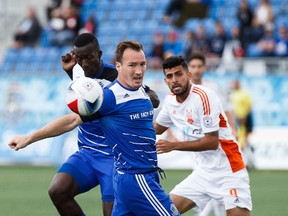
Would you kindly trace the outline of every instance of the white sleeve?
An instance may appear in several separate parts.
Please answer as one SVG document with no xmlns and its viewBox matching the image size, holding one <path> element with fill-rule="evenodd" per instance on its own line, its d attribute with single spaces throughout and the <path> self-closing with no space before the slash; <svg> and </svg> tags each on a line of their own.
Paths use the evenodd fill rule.
<svg viewBox="0 0 288 216">
<path fill-rule="evenodd" d="M 174 124 L 173 123 L 170 117 L 167 106 L 166 101 L 166 100 L 165 98 L 164 104 L 162 108 L 158 114 L 157 119 L 156 117 L 156 122 L 161 125 L 165 127 L 169 127 Z"/>
</svg>

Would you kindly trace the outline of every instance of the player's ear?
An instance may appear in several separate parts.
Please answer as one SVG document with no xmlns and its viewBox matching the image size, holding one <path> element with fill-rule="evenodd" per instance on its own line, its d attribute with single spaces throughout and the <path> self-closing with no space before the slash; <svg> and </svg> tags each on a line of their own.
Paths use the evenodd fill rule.
<svg viewBox="0 0 288 216">
<path fill-rule="evenodd" d="M 188 71 L 187 74 L 188 79 L 190 79 L 191 81 L 192 77 L 192 73 Z"/>
<path fill-rule="evenodd" d="M 98 53 L 98 56 L 100 60 L 102 56 L 102 51 L 101 49 Z"/>
<path fill-rule="evenodd" d="M 116 62 L 115 65 L 118 72 L 122 71 L 121 70 L 121 63 L 120 62 Z"/>
</svg>

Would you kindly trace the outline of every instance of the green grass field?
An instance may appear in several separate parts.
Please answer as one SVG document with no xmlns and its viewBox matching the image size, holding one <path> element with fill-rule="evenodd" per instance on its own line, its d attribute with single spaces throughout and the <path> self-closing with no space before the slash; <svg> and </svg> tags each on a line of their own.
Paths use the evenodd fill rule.
<svg viewBox="0 0 288 216">
<path fill-rule="evenodd" d="M 57 168 L 58 167 L 43 167 L 21 166 L 0 166 L 0 215 L 11 216 L 49 216 L 58 215 L 48 196 L 47 190 Z M 253 211 L 252 216 L 286 216 L 288 212 L 287 196 L 288 192 L 288 171 L 250 171 L 251 188 L 253 203 Z M 101 203 L 99 193 L 99 187 L 86 193 L 78 196 L 77 199 L 84 210 L 87 216 L 102 216 Z M 166 180 L 160 180 L 164 188 L 168 193 L 173 187 L 173 186 L 190 173 L 190 171 L 184 170 L 165 170 L 167 178 Z M 192 211 L 185 214 L 186 216 L 193 215 Z"/>
</svg>

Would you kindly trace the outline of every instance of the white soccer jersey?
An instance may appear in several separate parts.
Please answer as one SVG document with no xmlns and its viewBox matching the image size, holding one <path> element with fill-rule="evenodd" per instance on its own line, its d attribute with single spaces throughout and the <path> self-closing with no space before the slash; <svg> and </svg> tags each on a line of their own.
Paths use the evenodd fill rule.
<svg viewBox="0 0 288 216">
<path fill-rule="evenodd" d="M 198 152 L 194 152 L 196 157 L 197 164 L 194 170 L 206 176 L 212 175 L 215 177 L 216 172 L 221 175 L 239 171 L 245 167 L 237 142 L 231 132 L 231 129 L 229 125 L 221 102 L 217 95 L 209 89 L 203 86 L 192 84 L 190 94 L 186 100 L 182 103 L 177 102 L 175 94 L 171 94 L 166 97 L 163 107 L 156 118 L 156 122 L 161 125 L 167 127 L 174 125 L 184 134 L 184 140 L 191 141 L 197 140 L 203 137 L 205 133 L 219 130 L 219 146 L 217 150 L 211 150 Z"/>
</svg>

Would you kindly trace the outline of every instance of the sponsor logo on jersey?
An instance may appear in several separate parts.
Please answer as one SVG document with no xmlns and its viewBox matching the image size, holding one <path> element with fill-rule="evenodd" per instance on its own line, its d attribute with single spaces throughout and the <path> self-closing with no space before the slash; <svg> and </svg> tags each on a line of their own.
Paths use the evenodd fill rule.
<svg viewBox="0 0 288 216">
<path fill-rule="evenodd" d="M 202 130 L 200 129 L 194 129 L 193 132 L 193 134 L 201 134 Z"/>
</svg>

